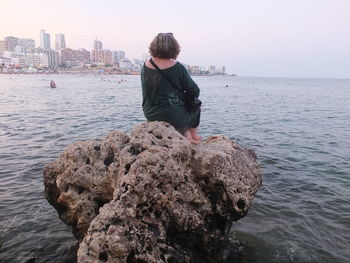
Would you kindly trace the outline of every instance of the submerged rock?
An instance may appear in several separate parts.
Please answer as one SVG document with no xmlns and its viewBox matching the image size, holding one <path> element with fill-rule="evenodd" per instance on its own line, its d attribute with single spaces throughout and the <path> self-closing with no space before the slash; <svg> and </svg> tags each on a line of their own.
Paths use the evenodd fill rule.
<svg viewBox="0 0 350 263">
<path fill-rule="evenodd" d="M 222 135 L 211 137 L 197 145 L 192 145 L 171 126 L 163 122 L 145 122 L 135 127 L 130 136 L 121 132 L 112 132 L 103 139 L 76 143 L 67 148 L 56 161 L 46 166 L 44 170 L 44 179 L 46 198 L 57 210 L 61 219 L 67 224 L 73 226 L 73 233 L 80 242 L 78 253 L 78 262 L 221 262 L 225 245 L 232 222 L 245 216 L 261 183 L 261 173 L 254 152 L 239 146 L 233 141 Z"/>
</svg>

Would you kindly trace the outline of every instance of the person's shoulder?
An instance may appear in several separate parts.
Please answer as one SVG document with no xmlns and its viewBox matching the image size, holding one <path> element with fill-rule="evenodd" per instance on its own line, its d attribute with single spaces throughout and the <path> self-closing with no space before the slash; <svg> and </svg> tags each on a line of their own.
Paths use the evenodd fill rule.
<svg viewBox="0 0 350 263">
<path fill-rule="evenodd" d="M 181 62 L 177 61 L 176 65 L 183 71 L 187 72 L 187 69 L 186 68 Z"/>
</svg>

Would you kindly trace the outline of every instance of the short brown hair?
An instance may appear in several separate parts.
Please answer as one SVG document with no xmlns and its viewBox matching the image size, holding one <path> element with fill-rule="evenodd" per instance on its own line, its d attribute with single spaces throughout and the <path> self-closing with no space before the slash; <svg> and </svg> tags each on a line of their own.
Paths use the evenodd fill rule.
<svg viewBox="0 0 350 263">
<path fill-rule="evenodd" d="M 150 45 L 149 48 L 150 55 L 153 57 L 172 59 L 176 59 L 178 55 L 180 52 L 180 47 L 177 41 L 174 37 L 172 33 L 159 33 L 153 40 Z"/>
</svg>

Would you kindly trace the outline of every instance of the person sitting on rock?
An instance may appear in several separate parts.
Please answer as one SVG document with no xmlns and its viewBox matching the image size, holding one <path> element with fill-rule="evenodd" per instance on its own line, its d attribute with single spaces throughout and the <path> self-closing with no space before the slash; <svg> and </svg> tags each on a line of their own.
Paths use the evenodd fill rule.
<svg viewBox="0 0 350 263">
<path fill-rule="evenodd" d="M 199 97 L 200 91 L 197 85 L 192 79 L 183 65 L 175 60 L 180 52 L 180 47 L 177 41 L 174 37 L 172 33 L 159 33 L 150 44 L 149 50 L 151 58 L 144 63 L 141 74 L 142 91 L 143 95 L 142 107 L 145 116 L 148 121 L 165 121 L 172 125 L 192 143 L 196 144 L 202 139 L 197 133 L 200 120 L 200 107 L 191 113 L 185 106 L 181 89 L 185 89 L 197 98 Z M 179 87 L 174 87 L 176 85 Z"/>
</svg>

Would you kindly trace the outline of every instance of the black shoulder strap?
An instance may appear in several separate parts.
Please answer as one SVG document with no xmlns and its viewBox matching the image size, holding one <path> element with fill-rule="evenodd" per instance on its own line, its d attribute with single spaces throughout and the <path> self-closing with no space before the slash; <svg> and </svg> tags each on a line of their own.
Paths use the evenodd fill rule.
<svg viewBox="0 0 350 263">
<path fill-rule="evenodd" d="M 164 72 L 160 70 L 160 68 L 156 65 L 152 59 L 152 58 L 149 60 L 150 62 L 157 71 L 170 83 L 173 87 L 174 88 L 178 90 L 182 93 L 184 93 L 184 91 L 175 84 Z"/>
</svg>

